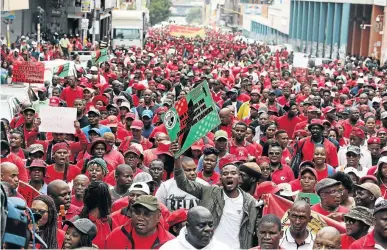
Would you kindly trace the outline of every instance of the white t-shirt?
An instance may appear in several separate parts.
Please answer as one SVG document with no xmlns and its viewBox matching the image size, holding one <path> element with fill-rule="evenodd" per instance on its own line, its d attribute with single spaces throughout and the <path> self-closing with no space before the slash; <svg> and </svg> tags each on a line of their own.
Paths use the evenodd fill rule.
<svg viewBox="0 0 387 250">
<path fill-rule="evenodd" d="M 181 208 L 189 209 L 197 205 L 200 200 L 192 195 L 185 192 L 177 187 L 177 184 L 174 178 L 172 178 L 164 182 L 162 182 L 155 195 L 155 197 L 167 207 L 170 211 L 174 211 Z M 205 181 L 197 177 L 195 181 L 204 185 L 208 186 L 209 184 Z"/>
<path fill-rule="evenodd" d="M 214 238 L 226 244 L 232 249 L 240 249 L 240 245 L 239 236 L 240 227 L 243 215 L 243 195 L 239 192 L 238 197 L 234 198 L 230 198 L 224 193 L 225 206 L 224 207 L 222 216 L 219 224 L 214 233 Z"/>
</svg>

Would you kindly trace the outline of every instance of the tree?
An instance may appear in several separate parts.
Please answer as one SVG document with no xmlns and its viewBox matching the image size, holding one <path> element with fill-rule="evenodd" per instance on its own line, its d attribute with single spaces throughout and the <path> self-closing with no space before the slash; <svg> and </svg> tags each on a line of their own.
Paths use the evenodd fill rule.
<svg viewBox="0 0 387 250">
<path fill-rule="evenodd" d="M 194 7 L 196 8 L 191 8 L 188 13 L 186 17 L 187 24 L 188 23 L 201 23 L 202 21 L 202 17 L 203 13 L 202 12 L 202 8 L 198 7 Z"/>
<path fill-rule="evenodd" d="M 172 2 L 169 0 L 151 0 L 150 3 L 149 7 L 149 11 L 150 21 L 151 25 L 154 25 L 167 19 L 170 15 L 170 7 L 172 6 Z"/>
</svg>

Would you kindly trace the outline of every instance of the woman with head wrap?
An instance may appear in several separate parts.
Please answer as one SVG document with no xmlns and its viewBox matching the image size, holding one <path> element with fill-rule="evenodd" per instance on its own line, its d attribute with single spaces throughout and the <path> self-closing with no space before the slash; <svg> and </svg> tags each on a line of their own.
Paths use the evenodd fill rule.
<svg viewBox="0 0 387 250">
<path fill-rule="evenodd" d="M 90 160 L 87 165 L 87 174 L 90 178 L 91 182 L 99 181 L 103 181 L 104 177 L 106 177 L 109 172 L 109 171 L 107 168 L 107 164 L 104 159 L 100 158 L 95 158 L 91 160 Z M 84 173 L 83 170 L 82 173 Z"/>
<path fill-rule="evenodd" d="M 75 165 L 71 165 L 69 161 L 70 151 L 69 145 L 65 142 L 61 142 L 54 145 L 52 149 L 52 153 L 53 153 L 52 157 L 55 163 L 51 165 L 47 166 L 46 173 L 46 183 L 50 183 L 52 181 L 57 179 L 62 180 L 66 182 L 71 182 L 80 172 L 79 168 Z"/>
</svg>

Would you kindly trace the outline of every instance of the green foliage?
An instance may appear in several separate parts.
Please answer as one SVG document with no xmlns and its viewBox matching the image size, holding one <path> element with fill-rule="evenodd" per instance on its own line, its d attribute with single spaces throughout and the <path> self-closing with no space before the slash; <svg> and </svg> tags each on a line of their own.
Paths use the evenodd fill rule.
<svg viewBox="0 0 387 250">
<path fill-rule="evenodd" d="M 199 25 L 202 21 L 203 12 L 202 8 L 198 7 L 190 9 L 186 17 L 187 24 L 188 23 L 199 23 Z"/>
<path fill-rule="evenodd" d="M 150 21 L 151 25 L 154 25 L 158 23 L 166 20 L 170 15 L 170 7 L 172 6 L 172 2 L 169 0 L 151 0 L 150 2 L 149 9 L 148 7 L 149 11 Z"/>
</svg>

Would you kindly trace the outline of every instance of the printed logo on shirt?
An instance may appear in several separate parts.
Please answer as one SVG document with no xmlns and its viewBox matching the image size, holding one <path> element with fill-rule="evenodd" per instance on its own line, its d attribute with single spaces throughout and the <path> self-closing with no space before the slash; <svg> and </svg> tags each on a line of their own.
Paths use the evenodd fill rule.
<svg viewBox="0 0 387 250">
<path fill-rule="evenodd" d="M 187 196 L 176 196 L 173 194 L 171 194 L 166 200 L 166 204 L 168 208 L 172 211 L 173 211 L 177 210 L 181 208 L 188 209 L 188 210 L 193 207 L 197 206 L 199 199 L 188 199 L 184 198 Z"/>
</svg>

